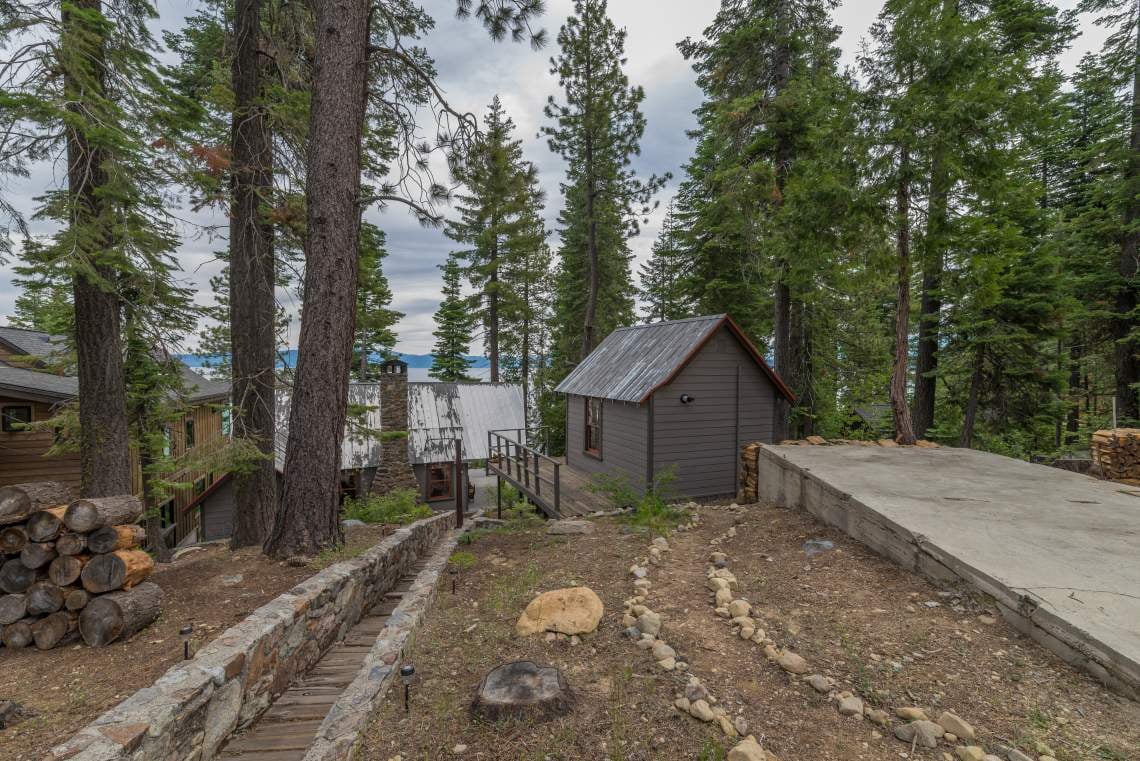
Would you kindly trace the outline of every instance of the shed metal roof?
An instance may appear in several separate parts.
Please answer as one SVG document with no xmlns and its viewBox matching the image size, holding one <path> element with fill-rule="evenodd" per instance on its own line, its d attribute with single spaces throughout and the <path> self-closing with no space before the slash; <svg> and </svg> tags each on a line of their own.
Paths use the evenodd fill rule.
<svg viewBox="0 0 1140 761">
<path fill-rule="evenodd" d="M 462 459 L 469 461 L 487 457 L 487 433 L 493 430 L 525 428 L 522 390 L 519 385 L 502 383 L 408 383 L 409 456 L 413 465 L 454 460 L 454 439 L 462 439 Z"/>
<path fill-rule="evenodd" d="M 794 402 L 795 397 L 783 381 L 770 367 L 743 332 L 728 315 L 720 314 L 620 328 L 614 331 L 559 384 L 555 391 L 570 394 L 638 403 L 646 401 L 654 391 L 670 382 L 717 330 L 724 326 L 732 332 L 785 397 Z"/>
<path fill-rule="evenodd" d="M 350 382 L 348 390 L 348 405 L 366 408 L 362 419 L 349 419 L 346 424 L 342 448 L 341 469 L 376 468 L 380 462 L 381 445 L 379 435 L 381 427 L 380 404 L 380 386 L 376 383 L 364 383 Z M 275 394 L 276 433 L 274 442 L 276 467 L 283 471 L 289 430 L 292 389 L 288 387 L 277 387 Z"/>
</svg>

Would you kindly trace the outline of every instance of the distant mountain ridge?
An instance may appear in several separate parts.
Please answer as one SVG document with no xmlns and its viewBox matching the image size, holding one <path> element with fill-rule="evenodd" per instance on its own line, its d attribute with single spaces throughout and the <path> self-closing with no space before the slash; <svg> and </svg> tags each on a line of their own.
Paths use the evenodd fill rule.
<svg viewBox="0 0 1140 761">
<path fill-rule="evenodd" d="M 407 354 L 402 353 L 398 355 L 410 368 L 425 369 L 431 368 L 434 358 L 432 354 Z M 192 354 L 185 354 L 178 357 L 182 362 L 191 367 L 203 367 L 211 358 L 207 356 Z M 296 367 L 297 349 L 290 349 L 279 355 L 279 366 Z M 489 368 L 489 360 L 482 356 L 468 356 L 467 358 L 474 368 Z M 373 360 L 379 361 L 379 357 L 374 355 Z"/>
</svg>

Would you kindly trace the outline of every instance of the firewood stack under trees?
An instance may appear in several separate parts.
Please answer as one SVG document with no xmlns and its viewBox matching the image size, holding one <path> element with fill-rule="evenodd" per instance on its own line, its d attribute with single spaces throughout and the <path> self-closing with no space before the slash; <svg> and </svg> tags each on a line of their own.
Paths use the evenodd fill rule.
<svg viewBox="0 0 1140 761">
<path fill-rule="evenodd" d="M 136 523 L 143 515 L 143 504 L 132 495 L 72 500 L 69 487 L 56 482 L 38 482 L 0 487 L 0 623 L 0 644 L 13 649 L 34 646 L 43 650 L 81 640 L 94 647 L 132 636 L 155 620 L 161 610 L 162 589 L 147 579 L 155 567 L 153 559 L 141 548 L 146 532 Z"/>
<path fill-rule="evenodd" d="M 1090 448 L 1095 471 L 1105 479 L 1140 485 L 1140 429 L 1132 428 L 1117 428 L 1097 431 L 1091 435 Z"/>
</svg>

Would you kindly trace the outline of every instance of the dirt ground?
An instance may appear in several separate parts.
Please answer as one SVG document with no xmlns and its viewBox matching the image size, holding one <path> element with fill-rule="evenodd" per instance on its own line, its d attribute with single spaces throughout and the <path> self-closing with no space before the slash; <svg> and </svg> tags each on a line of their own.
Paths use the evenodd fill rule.
<svg viewBox="0 0 1140 761">
<path fill-rule="evenodd" d="M 751 733 L 783 761 L 914 758 L 941 761 L 952 746 L 917 751 L 863 718 L 842 718 L 828 699 L 766 660 L 760 646 L 737 638 L 727 622 L 716 617 L 704 582 L 709 550 L 722 549 L 770 638 L 807 658 L 813 668 L 877 707 L 920 706 L 933 713 L 950 708 L 974 725 L 988 753 L 1010 744 L 1032 752 L 1037 741 L 1049 744 L 1060 761 L 1140 759 L 1140 706 L 1110 693 L 989 614 L 986 602 L 934 587 L 801 513 L 752 505 L 739 517 L 726 510 L 703 508 L 700 528 L 672 536 L 664 565 L 651 567 L 648 606 L 664 617 L 663 635 L 730 713 L 745 717 Z M 645 552 L 651 538 L 612 520 L 601 520 L 593 536 L 550 537 L 540 529 L 488 533 L 462 549 L 474 564 L 459 575 L 457 595 L 443 588 L 407 657 L 417 668 L 409 713 L 404 712 L 402 688 L 394 687 L 372 722 L 361 758 L 435 761 L 448 758 L 554 760 L 722 759 L 733 743 L 715 729 L 673 709 L 673 700 L 687 676 L 662 671 L 621 632 L 622 603 L 631 593 L 630 564 Z M 570 713 L 545 722 L 513 720 L 490 723 L 471 718 L 467 708 L 483 674 L 502 663 L 523 658 L 560 667 L 577 695 Z M 578 643 L 514 635 L 514 622 L 534 594 L 572 584 L 589 585 L 603 600 L 606 610 L 597 632 Z M 810 539 L 829 540 L 834 548 L 808 558 L 803 544 Z M 737 534 L 714 549 L 708 542 L 735 524 Z"/>
<path fill-rule="evenodd" d="M 14 700 L 36 714 L 0 732 L 0 760 L 19 761 L 42 758 L 46 751 L 137 690 L 148 685 L 184 656 L 179 630 L 188 624 L 194 627 L 192 646 L 198 649 L 256 609 L 327 564 L 362 551 L 375 544 L 390 528 L 372 526 L 349 529 L 343 549 L 315 561 L 312 567 L 293 567 L 270 560 L 252 548 L 233 552 L 218 544 L 188 553 L 173 563 L 160 566 L 150 578 L 164 589 L 164 610 L 159 620 L 126 642 L 118 642 L 97 650 L 78 643 L 44 652 L 33 647 L 14 651 L 0 647 L 0 700 Z"/>
</svg>

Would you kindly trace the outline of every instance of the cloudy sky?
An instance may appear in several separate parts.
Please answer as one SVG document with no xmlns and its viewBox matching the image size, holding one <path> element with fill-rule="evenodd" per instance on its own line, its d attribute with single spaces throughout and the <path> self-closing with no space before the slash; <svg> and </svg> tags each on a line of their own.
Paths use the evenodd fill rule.
<svg viewBox="0 0 1140 761">
<path fill-rule="evenodd" d="M 480 114 L 496 93 L 500 96 L 524 143 L 525 156 L 537 165 L 548 199 L 547 218 L 552 230 L 560 202 L 559 183 L 565 167 L 536 134 L 543 121 L 542 108 L 548 95 L 557 92 L 557 80 L 548 72 L 556 33 L 572 7 L 572 0 L 548 0 L 548 14 L 539 22 L 548 30 L 552 44 L 537 53 L 525 44 L 493 43 L 476 23 L 454 20 L 454 0 L 424 0 L 424 5 L 438 23 L 424 44 L 436 60 L 440 84 L 455 108 Z M 660 196 L 663 208 L 675 190 L 692 146 L 685 133 L 695 125 L 692 112 L 701 100 L 692 72 L 675 47 L 686 36 L 699 36 L 716 13 L 716 0 L 610 0 L 610 15 L 618 26 L 626 28 L 629 80 L 646 88 L 644 108 L 648 124 L 636 168 L 643 174 L 673 172 L 674 178 Z M 431 348 L 432 316 L 440 301 L 438 264 L 445 260 L 451 243 L 439 230 L 424 230 L 403 209 L 395 208 L 382 214 L 374 211 L 368 216 L 387 232 L 390 255 L 385 268 L 395 295 L 394 307 L 407 314 L 398 326 L 400 351 L 426 354 Z M 185 278 L 199 289 L 199 301 L 204 304 L 212 300 L 207 280 L 219 270 L 211 252 L 223 247 L 226 242 L 203 232 L 211 221 L 180 211 L 185 242 L 178 252 Z M 881 0 L 847 0 L 835 15 L 844 32 L 840 42 L 846 64 L 853 64 L 859 44 L 882 4 Z M 0 189 L 27 213 L 35 207 L 34 197 L 62 179 L 58 167 L 40 166 L 28 180 Z M 1063 58 L 1064 68 L 1071 72 L 1084 51 L 1101 47 L 1105 31 L 1082 18 L 1082 35 Z M 158 0 L 162 27 L 173 28 L 196 8 L 194 0 Z M 640 262 L 647 255 L 663 216 L 659 210 L 631 245 Z M 15 293 L 10 266 L 0 266 L 0 319 L 11 313 Z M 1060 7 L 1072 7 L 1076 2 L 1067 0 Z M 480 352 L 478 341 L 471 350 Z M 41 226 L 35 232 L 50 232 Z"/>
</svg>

